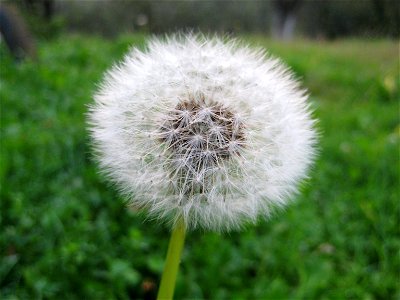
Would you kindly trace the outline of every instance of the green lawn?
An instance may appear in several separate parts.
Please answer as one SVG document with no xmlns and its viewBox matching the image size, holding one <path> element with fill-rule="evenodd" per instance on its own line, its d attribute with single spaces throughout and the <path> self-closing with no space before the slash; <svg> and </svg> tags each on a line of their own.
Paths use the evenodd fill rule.
<svg viewBox="0 0 400 300">
<path fill-rule="evenodd" d="M 399 299 L 400 256 L 399 155 L 400 128 L 399 121 L 399 73 L 398 44 L 394 42 L 353 40 L 330 42 L 297 41 L 283 44 L 254 36 L 244 38 L 250 43 L 268 48 L 271 54 L 281 57 L 295 72 L 309 90 L 321 132 L 320 155 L 308 181 L 294 203 L 271 220 L 239 232 L 222 235 L 204 232 L 192 232 L 187 238 L 175 298 L 242 299 Z M 39 44 L 39 59 L 35 62 L 13 63 L 2 42 L 0 49 L 1 148 L 0 293 L 0 299 L 106 299 L 151 298 L 155 296 L 161 273 L 169 236 L 166 229 L 125 208 L 124 201 L 112 186 L 97 174 L 97 166 L 92 160 L 85 120 L 87 105 L 104 71 L 121 58 L 131 44 L 143 45 L 145 36 L 127 36 L 111 41 L 90 37 L 68 36 Z"/>
</svg>

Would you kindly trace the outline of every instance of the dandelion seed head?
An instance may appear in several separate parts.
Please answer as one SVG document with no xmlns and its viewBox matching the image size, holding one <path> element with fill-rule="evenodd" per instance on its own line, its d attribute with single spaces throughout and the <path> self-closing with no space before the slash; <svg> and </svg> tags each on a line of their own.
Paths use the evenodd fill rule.
<svg viewBox="0 0 400 300">
<path fill-rule="evenodd" d="M 291 74 L 278 60 L 270 58 L 261 50 L 253 50 L 234 41 L 188 35 L 150 41 L 145 52 L 134 49 L 126 56 L 123 62 L 109 71 L 95 97 L 95 103 L 90 110 L 89 121 L 95 149 L 102 169 L 117 185 L 135 207 L 142 207 L 153 217 L 172 225 L 182 217 L 188 229 L 199 228 L 228 231 L 267 217 L 277 208 L 285 206 L 297 190 L 299 181 L 305 178 L 309 167 L 314 158 L 316 135 L 305 92 L 301 90 Z"/>
</svg>

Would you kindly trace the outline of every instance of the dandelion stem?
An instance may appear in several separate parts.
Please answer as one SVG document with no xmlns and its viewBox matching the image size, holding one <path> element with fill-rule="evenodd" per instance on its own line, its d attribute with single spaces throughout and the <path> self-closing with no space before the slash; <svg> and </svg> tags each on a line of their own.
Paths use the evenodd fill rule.
<svg viewBox="0 0 400 300">
<path fill-rule="evenodd" d="M 185 227 L 182 219 L 180 219 L 173 230 L 170 240 L 165 265 L 157 298 L 159 300 L 173 299 L 174 292 L 176 279 L 179 267 L 180 260 L 181 254 L 183 248 L 185 236 Z"/>
</svg>

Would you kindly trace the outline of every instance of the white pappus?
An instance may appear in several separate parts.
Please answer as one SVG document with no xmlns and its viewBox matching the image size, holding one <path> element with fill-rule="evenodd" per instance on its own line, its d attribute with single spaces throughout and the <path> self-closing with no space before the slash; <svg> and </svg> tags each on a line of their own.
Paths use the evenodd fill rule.
<svg viewBox="0 0 400 300">
<path fill-rule="evenodd" d="M 292 74 L 278 59 L 269 58 L 262 49 L 255 50 L 236 41 L 192 35 L 178 35 L 164 39 L 152 38 L 143 52 L 135 48 L 117 65 L 108 72 L 94 97 L 95 101 L 89 111 L 89 124 L 95 151 L 102 169 L 129 199 L 131 204 L 138 208 L 146 210 L 150 216 L 173 225 L 182 217 L 187 229 L 201 228 L 219 231 L 228 231 L 269 216 L 275 208 L 284 207 L 296 191 L 299 182 L 306 177 L 307 171 L 315 156 L 316 133 L 305 93 L 298 85 Z"/>
</svg>

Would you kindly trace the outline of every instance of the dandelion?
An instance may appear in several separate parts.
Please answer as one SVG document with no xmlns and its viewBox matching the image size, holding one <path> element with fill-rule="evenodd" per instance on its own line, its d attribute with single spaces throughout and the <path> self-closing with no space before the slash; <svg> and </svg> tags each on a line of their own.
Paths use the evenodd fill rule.
<svg viewBox="0 0 400 300">
<path fill-rule="evenodd" d="M 314 157 L 316 134 L 308 105 L 306 92 L 301 89 L 291 73 L 279 60 L 271 58 L 261 50 L 254 50 L 235 41 L 189 35 L 150 40 L 144 53 L 134 48 L 122 62 L 109 71 L 95 97 L 95 103 L 90 110 L 90 126 L 96 152 L 102 168 L 111 179 L 130 200 L 131 204 L 148 212 L 149 216 L 169 224 L 175 229 L 174 233 L 199 228 L 218 231 L 229 231 L 269 216 L 277 208 L 284 207 L 297 190 L 298 183 L 306 177 L 307 171 Z"/>
</svg>

